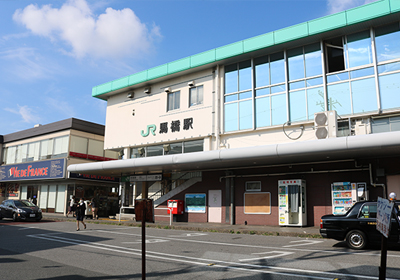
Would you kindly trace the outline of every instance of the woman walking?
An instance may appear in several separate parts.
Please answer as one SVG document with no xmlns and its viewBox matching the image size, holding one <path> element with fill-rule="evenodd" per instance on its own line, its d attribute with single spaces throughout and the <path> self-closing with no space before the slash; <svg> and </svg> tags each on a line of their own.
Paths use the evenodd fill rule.
<svg viewBox="0 0 400 280">
<path fill-rule="evenodd" d="M 80 222 L 84 225 L 84 229 L 86 229 L 86 224 L 83 222 L 85 214 L 86 206 L 84 201 L 83 198 L 81 198 L 77 206 L 76 213 L 77 227 L 77 231 L 81 230 L 80 229 L 79 226 L 79 222 Z"/>
</svg>

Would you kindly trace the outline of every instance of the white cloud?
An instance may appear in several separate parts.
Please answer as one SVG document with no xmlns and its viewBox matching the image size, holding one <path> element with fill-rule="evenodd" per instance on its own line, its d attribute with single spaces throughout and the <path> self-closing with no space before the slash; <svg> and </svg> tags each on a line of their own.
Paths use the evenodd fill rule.
<svg viewBox="0 0 400 280">
<path fill-rule="evenodd" d="M 27 105 L 23 106 L 21 106 L 17 105 L 18 108 L 16 109 L 9 108 L 5 108 L 6 111 L 19 115 L 23 120 L 24 122 L 29 123 L 37 123 L 40 121 L 40 117 L 37 115 L 36 114 L 33 109 L 28 107 Z"/>
<path fill-rule="evenodd" d="M 36 5 L 30 4 L 22 10 L 18 9 L 13 16 L 14 21 L 22 24 L 34 34 L 48 38 L 54 42 L 61 40 L 71 48 L 68 53 L 78 58 L 89 56 L 100 58 L 108 58 L 137 57 L 148 51 L 152 46 L 153 39 L 161 37 L 159 26 L 152 26 L 150 30 L 135 14 L 131 9 L 127 8 L 120 10 L 116 10 L 112 8 L 107 8 L 104 13 L 96 16 L 85 0 L 68 0 L 60 9 L 54 8 L 50 5 L 44 5 L 40 8 Z"/>
<path fill-rule="evenodd" d="M 331 14 L 343 11 L 349 9 L 366 4 L 377 1 L 378 0 L 329 0 L 327 1 L 328 9 L 328 13 Z"/>
<path fill-rule="evenodd" d="M 17 77 L 22 80 L 33 81 L 38 79 L 42 79 L 50 77 L 55 69 L 54 65 L 45 60 L 41 55 L 37 53 L 36 49 L 25 47 L 18 48 L 14 48 L 6 50 L 0 51 L 0 61 L 2 61 L 3 69 L 2 68 L 3 75 L 10 75 L 13 77 Z"/>
</svg>

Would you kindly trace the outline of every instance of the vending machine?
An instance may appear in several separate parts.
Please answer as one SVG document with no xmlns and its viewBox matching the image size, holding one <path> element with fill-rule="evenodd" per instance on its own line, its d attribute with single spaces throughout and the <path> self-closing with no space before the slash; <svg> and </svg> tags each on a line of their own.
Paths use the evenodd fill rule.
<svg viewBox="0 0 400 280">
<path fill-rule="evenodd" d="M 306 180 L 297 179 L 295 180 L 278 180 L 278 194 L 279 216 L 279 226 L 307 226 L 306 196 Z"/>
<path fill-rule="evenodd" d="M 345 214 L 352 206 L 355 202 L 363 200 L 368 200 L 369 192 L 368 192 L 366 183 L 361 183 L 339 182 L 335 182 L 331 185 L 332 199 L 332 213 L 335 215 Z"/>
</svg>

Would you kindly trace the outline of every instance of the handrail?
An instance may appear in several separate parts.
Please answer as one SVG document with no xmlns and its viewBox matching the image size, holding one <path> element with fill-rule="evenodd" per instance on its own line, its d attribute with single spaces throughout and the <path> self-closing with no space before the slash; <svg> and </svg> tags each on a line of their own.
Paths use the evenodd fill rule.
<svg viewBox="0 0 400 280">
<path fill-rule="evenodd" d="M 150 196 L 149 197 L 150 199 L 154 197 L 160 193 L 164 193 L 164 192 L 168 187 L 172 186 L 175 182 L 179 180 L 185 176 L 189 173 L 191 172 L 187 172 L 185 173 L 181 176 L 176 179 L 167 185 L 163 187 L 158 191 L 154 193 Z M 161 194 L 160 198 L 162 196 Z"/>
</svg>

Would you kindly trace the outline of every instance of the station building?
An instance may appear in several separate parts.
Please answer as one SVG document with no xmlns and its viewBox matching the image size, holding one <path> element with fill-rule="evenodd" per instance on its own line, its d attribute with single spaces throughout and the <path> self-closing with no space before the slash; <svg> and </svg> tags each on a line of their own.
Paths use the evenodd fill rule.
<svg viewBox="0 0 400 280">
<path fill-rule="evenodd" d="M 168 220 L 168 200 L 183 201 L 183 210 L 174 216 L 176 221 L 263 225 L 300 226 L 317 226 L 322 215 L 330 213 L 344 213 L 356 200 L 384 198 L 391 191 L 400 192 L 400 2 L 395 0 L 381 0 L 359 7 L 285 28 L 187 57 L 94 87 L 91 95 L 107 102 L 104 149 L 125 154 L 122 160 L 69 165 L 69 172 L 120 177 L 124 207 L 132 207 L 134 198 L 147 197 L 155 199 L 155 220 Z"/>
<path fill-rule="evenodd" d="M 103 151 L 105 126 L 77 119 L 73 118 L 44 125 L 37 125 L 33 128 L 5 135 L 0 137 L 0 158 L 2 159 L 0 167 L 0 202 L 6 199 L 29 199 L 39 206 L 44 212 L 61 213 L 65 214 L 68 210 L 68 203 L 72 195 L 76 195 L 77 199 L 82 197 L 88 200 L 94 198 L 99 201 L 99 216 L 107 216 L 118 211 L 118 192 L 119 178 L 108 176 L 91 175 L 82 173 L 69 173 L 65 170 L 71 164 L 85 163 L 98 161 L 113 160 L 118 159 L 118 153 L 111 151 Z"/>
</svg>

